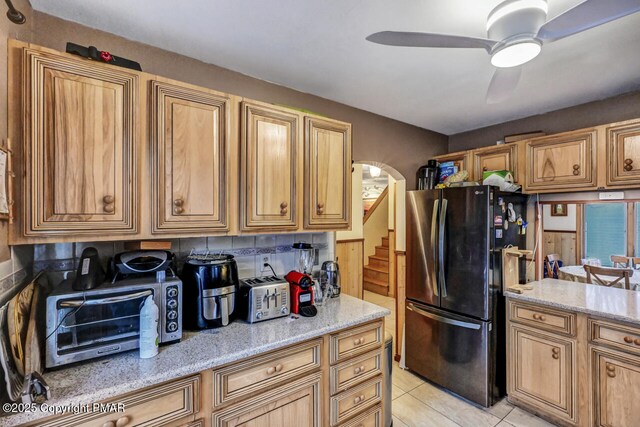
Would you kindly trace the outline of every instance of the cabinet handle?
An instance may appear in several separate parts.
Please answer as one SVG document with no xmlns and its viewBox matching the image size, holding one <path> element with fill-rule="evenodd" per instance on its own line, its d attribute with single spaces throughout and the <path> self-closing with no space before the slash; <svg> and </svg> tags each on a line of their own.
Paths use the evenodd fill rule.
<svg viewBox="0 0 640 427">
<path fill-rule="evenodd" d="M 113 204 L 115 200 L 114 196 L 110 195 L 105 195 L 103 198 L 103 203 L 106 204 Z"/>
<path fill-rule="evenodd" d="M 281 208 L 280 213 L 283 216 L 287 214 L 288 212 L 289 211 L 285 208 Z"/>
<path fill-rule="evenodd" d="M 623 168 L 624 170 L 628 172 L 632 170 L 633 168 L 633 166 L 631 165 L 625 165 Z"/>
<path fill-rule="evenodd" d="M 116 427 L 124 427 L 129 423 L 130 419 L 130 417 L 128 416 L 124 416 L 120 418 L 115 422 Z"/>
<path fill-rule="evenodd" d="M 354 346 L 362 345 L 363 344 L 365 340 L 364 337 L 361 337 L 361 338 L 354 340 L 353 343 Z"/>
<path fill-rule="evenodd" d="M 556 347 L 553 347 L 552 350 L 552 358 L 554 359 L 558 359 L 559 357 L 559 353 L 560 349 Z"/>
<path fill-rule="evenodd" d="M 277 364 L 275 368 L 276 373 L 277 372 L 281 372 L 283 368 L 284 367 L 280 364 Z"/>
<path fill-rule="evenodd" d="M 180 206 L 176 206 L 174 209 L 174 213 L 180 215 L 178 214 L 182 214 L 184 212 L 184 208 L 183 208 Z"/>
<path fill-rule="evenodd" d="M 623 169 L 626 171 L 630 171 L 633 169 L 632 162 L 633 164 L 633 160 L 628 158 L 624 160 L 624 165 Z"/>
<path fill-rule="evenodd" d="M 319 214 L 323 214 L 324 210 L 324 203 L 318 203 L 317 206 L 317 213 Z"/>
<path fill-rule="evenodd" d="M 633 343 L 633 341 L 632 337 L 628 336 L 626 336 L 623 338 L 624 342 L 629 344 Z"/>
<path fill-rule="evenodd" d="M 114 206 L 111 204 L 105 204 L 103 208 L 103 211 L 107 213 L 113 213 L 115 210 Z"/>
<path fill-rule="evenodd" d="M 612 378 L 614 378 L 616 375 L 615 370 L 615 366 L 610 364 L 606 364 L 606 371 L 608 376 Z"/>
<path fill-rule="evenodd" d="M 182 207 L 184 204 L 184 200 L 182 199 L 175 199 L 174 202 L 174 206 L 178 207 Z"/>
<path fill-rule="evenodd" d="M 103 423 L 102 427 L 116 427 L 116 423 L 113 421 L 108 421 L 104 423 Z"/>
<path fill-rule="evenodd" d="M 179 198 L 180 199 L 176 199 L 173 201 L 174 207 L 174 213 L 180 215 L 178 214 L 182 214 L 184 211 L 184 207 L 183 209 L 184 204 L 184 200 Z"/>
<path fill-rule="evenodd" d="M 284 209 L 288 207 L 288 203 L 283 201 L 280 205 L 281 209 Z"/>
<path fill-rule="evenodd" d="M 354 398 L 354 404 L 358 404 L 360 401 L 360 396 L 358 396 Z"/>
<path fill-rule="evenodd" d="M 580 173 L 580 165 L 578 164 L 574 164 L 573 167 L 573 175 L 579 175 Z"/>
<path fill-rule="evenodd" d="M 634 340 L 634 344 L 638 346 L 640 346 L 640 339 L 637 338 Z"/>
<path fill-rule="evenodd" d="M 533 317 L 532 315 L 533 319 L 541 321 L 545 321 L 546 320 L 545 316 L 535 313 L 534 312 Z"/>
<path fill-rule="evenodd" d="M 267 374 L 270 375 L 276 372 L 276 368 L 274 367 L 269 367 L 267 370 Z"/>
<path fill-rule="evenodd" d="M 365 369 L 364 365 L 359 367 L 356 367 L 354 370 L 354 374 L 357 375 L 363 373 L 364 373 Z"/>
</svg>

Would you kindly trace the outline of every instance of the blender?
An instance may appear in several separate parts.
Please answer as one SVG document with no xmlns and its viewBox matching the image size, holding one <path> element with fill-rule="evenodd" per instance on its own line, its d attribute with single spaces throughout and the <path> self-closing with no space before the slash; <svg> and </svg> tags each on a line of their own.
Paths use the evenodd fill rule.
<svg viewBox="0 0 640 427">
<path fill-rule="evenodd" d="M 317 313 L 317 308 L 315 307 L 314 288 L 314 283 L 311 274 L 315 258 L 315 252 L 313 246 L 305 242 L 293 243 L 294 254 L 297 264 L 297 271 L 291 271 L 284 277 L 290 283 L 291 307 L 291 313 L 298 314 L 307 317 L 314 317 Z"/>
</svg>

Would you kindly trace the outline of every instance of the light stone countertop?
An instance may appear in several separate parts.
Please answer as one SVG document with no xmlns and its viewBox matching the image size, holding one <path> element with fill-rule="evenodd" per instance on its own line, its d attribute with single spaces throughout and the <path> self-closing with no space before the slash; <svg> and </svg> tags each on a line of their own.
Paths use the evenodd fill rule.
<svg viewBox="0 0 640 427">
<path fill-rule="evenodd" d="M 378 319 L 390 314 L 389 310 L 344 294 L 339 298 L 330 300 L 318 309 L 318 315 L 312 318 L 301 317 L 295 320 L 285 317 L 252 324 L 237 320 L 226 327 L 194 332 L 185 332 L 180 343 L 162 346 L 158 355 L 150 359 L 139 359 L 139 351 L 132 351 L 44 373 L 44 378 L 50 387 L 52 398 L 47 405 L 85 404 L 98 402 L 160 383 L 175 379 L 301 342 L 330 333 Z M 33 421 L 51 415 L 39 410 L 0 417 L 0 426 L 12 426 Z"/>
<path fill-rule="evenodd" d="M 602 286 L 555 279 L 544 279 L 540 281 L 531 282 L 533 290 L 525 290 L 522 294 L 518 294 L 506 291 L 505 296 L 511 299 L 534 303 L 571 311 L 584 313 L 613 320 L 634 323 L 640 325 L 640 291 L 627 290 Z"/>
</svg>

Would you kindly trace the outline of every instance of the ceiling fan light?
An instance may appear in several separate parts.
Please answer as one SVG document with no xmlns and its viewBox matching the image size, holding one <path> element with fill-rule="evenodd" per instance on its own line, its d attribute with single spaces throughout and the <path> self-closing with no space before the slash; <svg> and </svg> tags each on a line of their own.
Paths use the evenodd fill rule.
<svg viewBox="0 0 640 427">
<path fill-rule="evenodd" d="M 488 16 L 486 27 L 488 32 L 494 24 L 502 18 L 515 12 L 525 9 L 537 9 L 543 12 L 545 16 L 548 12 L 548 6 L 546 0 L 508 0 L 501 3 L 492 10 Z"/>
<path fill-rule="evenodd" d="M 494 52 L 491 57 L 491 62 L 493 66 L 501 68 L 508 68 L 518 66 L 530 61 L 536 57 L 541 52 L 541 44 L 535 41 L 525 41 L 508 45 Z"/>
</svg>

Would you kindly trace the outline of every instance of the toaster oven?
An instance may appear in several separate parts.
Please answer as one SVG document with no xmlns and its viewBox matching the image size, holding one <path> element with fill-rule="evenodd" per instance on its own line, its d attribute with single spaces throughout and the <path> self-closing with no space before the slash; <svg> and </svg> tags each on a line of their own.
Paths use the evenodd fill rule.
<svg viewBox="0 0 640 427">
<path fill-rule="evenodd" d="M 181 302 L 182 282 L 177 278 L 172 277 L 159 281 L 153 276 L 118 281 L 114 284 L 106 283 L 94 289 L 83 291 L 72 290 L 72 280 L 64 280 L 46 299 L 46 326 L 45 367 L 50 368 L 139 348 L 140 326 L 140 310 L 144 300 L 151 295 L 159 309 L 158 338 L 161 344 L 180 341 L 182 334 L 182 306 Z"/>
</svg>

